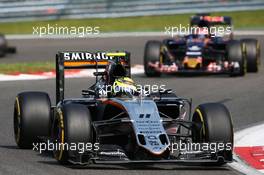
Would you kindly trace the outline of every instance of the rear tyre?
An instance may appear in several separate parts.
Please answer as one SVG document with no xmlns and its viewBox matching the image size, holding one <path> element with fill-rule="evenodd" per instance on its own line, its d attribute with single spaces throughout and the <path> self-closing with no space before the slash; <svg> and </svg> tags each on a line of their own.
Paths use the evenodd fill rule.
<svg viewBox="0 0 264 175">
<path fill-rule="evenodd" d="M 68 145 L 73 145 L 71 144 L 77 145 L 81 143 L 86 145 L 88 143 L 92 143 L 92 123 L 91 125 L 92 120 L 91 115 L 89 111 L 86 106 L 78 104 L 68 104 L 61 106 L 63 107 L 57 110 L 56 118 L 53 124 L 52 135 L 53 141 L 57 144 L 62 145 L 66 143 Z M 66 147 L 60 146 L 58 150 L 54 150 L 54 157 L 62 164 L 68 164 L 71 157 L 75 157 L 78 152 L 78 150 L 74 151 L 75 150 L 68 150 L 64 148 Z"/>
<path fill-rule="evenodd" d="M 258 72 L 258 68 L 260 61 L 260 49 L 258 41 L 255 39 L 244 39 L 240 41 L 245 45 L 245 56 L 247 60 L 247 72 Z"/>
<path fill-rule="evenodd" d="M 2 49 L 0 45 L 0 57 L 5 57 L 5 49 L 3 47 Z"/>
<path fill-rule="evenodd" d="M 149 66 L 149 63 L 154 63 L 159 62 L 160 64 L 161 48 L 161 42 L 159 41 L 148 41 L 145 46 L 144 59 L 144 66 L 145 74 L 149 77 L 159 77 L 161 74 L 162 73 L 158 72 L 153 68 Z"/>
<path fill-rule="evenodd" d="M 5 55 L 6 48 L 7 46 L 7 42 L 3 34 L 0 34 L 0 57 L 4 57 Z"/>
<path fill-rule="evenodd" d="M 221 155 L 225 160 L 232 161 L 233 139 L 233 127 L 232 123 L 231 116 L 228 110 L 223 104 L 215 103 L 205 103 L 207 104 L 202 104 L 197 107 L 193 115 L 192 121 L 196 124 L 194 128 L 192 130 L 192 134 L 193 142 L 198 143 L 219 143 L 224 144 L 226 149 L 218 152 L 218 155 Z M 222 165 L 226 163 L 225 161 L 221 160 L 217 162 L 212 164 L 213 165 Z"/>
<path fill-rule="evenodd" d="M 14 132 L 15 140 L 19 148 L 23 148 L 24 149 L 28 148 L 32 148 L 33 144 L 39 142 L 39 137 L 47 137 L 50 135 L 51 121 L 51 104 L 50 99 L 47 93 L 41 92 L 24 92 L 17 95 L 15 102 L 14 109 Z"/>
<path fill-rule="evenodd" d="M 235 68 L 232 69 L 230 75 L 233 76 L 244 76 L 246 72 L 246 62 L 245 57 L 243 53 L 243 49 L 242 45 L 240 41 L 232 41 L 228 43 L 227 48 L 227 57 L 229 62 L 232 63 L 238 63 L 239 67 L 239 70 L 235 70 L 237 69 Z"/>
</svg>

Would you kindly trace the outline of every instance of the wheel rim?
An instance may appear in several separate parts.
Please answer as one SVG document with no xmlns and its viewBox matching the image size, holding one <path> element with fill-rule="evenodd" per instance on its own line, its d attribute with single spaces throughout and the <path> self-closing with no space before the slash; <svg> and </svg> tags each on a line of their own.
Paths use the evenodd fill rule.
<svg viewBox="0 0 264 175">
<path fill-rule="evenodd" d="M 193 134 L 195 137 L 194 136 L 195 142 L 201 142 L 201 143 L 205 141 L 205 128 L 203 116 L 200 110 L 201 109 L 196 109 L 194 115 L 193 122 L 197 123 L 199 126 L 199 130 L 200 128 L 199 132 L 197 129 Z M 195 133 L 198 132 L 200 133 Z"/>
<path fill-rule="evenodd" d="M 54 141 L 55 144 L 59 144 L 58 147 L 58 151 L 56 148 L 53 153 L 54 153 L 54 157 L 58 160 L 62 160 L 64 149 L 65 137 L 64 130 L 63 117 L 62 112 L 58 111 L 57 116 L 57 118 L 54 124 L 53 131 L 53 135 L 52 133 Z"/>
<path fill-rule="evenodd" d="M 17 144 L 20 142 L 21 126 L 21 114 L 19 102 L 18 98 L 16 98 L 14 115 L 14 130 L 15 140 Z"/>
</svg>

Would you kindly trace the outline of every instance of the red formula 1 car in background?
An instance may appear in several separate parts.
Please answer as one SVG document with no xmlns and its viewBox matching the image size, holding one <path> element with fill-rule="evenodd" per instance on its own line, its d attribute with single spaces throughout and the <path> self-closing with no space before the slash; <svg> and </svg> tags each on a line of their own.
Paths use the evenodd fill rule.
<svg viewBox="0 0 264 175">
<path fill-rule="evenodd" d="M 183 36 L 176 36 L 175 38 L 165 39 L 162 42 L 158 41 L 148 41 L 145 46 L 144 61 L 145 74 L 148 76 L 159 76 L 163 73 L 205 73 L 214 74 L 219 73 L 224 74 L 228 74 L 232 76 L 243 76 L 247 72 L 257 72 L 258 70 L 260 54 L 260 49 L 259 42 L 255 39 L 247 39 L 237 40 L 233 39 L 232 25 L 232 21 L 230 17 L 220 16 L 222 17 L 214 17 L 202 14 L 191 17 L 190 25 L 192 30 L 190 34 Z M 218 29 L 222 27 L 222 29 Z"/>
</svg>

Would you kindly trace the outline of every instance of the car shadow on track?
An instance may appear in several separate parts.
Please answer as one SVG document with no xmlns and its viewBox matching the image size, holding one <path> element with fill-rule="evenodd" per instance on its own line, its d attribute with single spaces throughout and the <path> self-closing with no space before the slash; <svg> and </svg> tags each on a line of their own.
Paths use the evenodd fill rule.
<svg viewBox="0 0 264 175">
<path fill-rule="evenodd" d="M 20 149 L 15 145 L 0 145 L 0 148 L 11 149 Z"/>
<path fill-rule="evenodd" d="M 148 170 L 154 170 L 152 171 L 158 170 L 162 170 L 166 171 L 169 170 L 173 171 L 177 170 L 177 171 L 181 170 L 186 171 L 187 169 L 190 170 L 215 170 L 228 171 L 230 170 L 228 166 L 223 166 L 219 167 L 215 166 L 203 166 L 195 165 L 197 166 L 189 165 L 184 165 L 178 164 L 180 165 L 170 164 L 164 164 L 160 165 L 156 164 L 150 165 L 143 164 L 139 165 L 129 164 L 123 165 L 119 165 L 111 164 L 113 165 L 99 164 L 92 164 L 84 166 L 74 165 L 61 165 L 56 161 L 38 161 L 39 163 L 46 164 L 50 165 L 63 166 L 67 168 L 74 169 L 78 169 L 97 170 L 143 170 L 141 171 Z"/>
</svg>

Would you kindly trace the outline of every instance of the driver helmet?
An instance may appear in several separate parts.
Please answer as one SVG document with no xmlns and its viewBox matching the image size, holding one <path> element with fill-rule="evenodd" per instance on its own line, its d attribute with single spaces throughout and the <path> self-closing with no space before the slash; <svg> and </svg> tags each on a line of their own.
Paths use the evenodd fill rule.
<svg viewBox="0 0 264 175">
<path fill-rule="evenodd" d="M 132 79 L 128 77 L 120 77 L 122 78 L 117 78 L 114 82 L 112 87 L 113 95 L 117 96 L 121 96 L 125 95 L 126 96 L 130 96 L 130 97 L 135 95 L 139 93 L 137 91 L 137 87 L 136 85 Z"/>
<path fill-rule="evenodd" d="M 121 77 L 125 77 L 127 76 L 127 72 L 125 68 L 122 64 L 113 63 L 109 65 L 108 70 L 108 82 L 109 84 L 113 84 L 116 79 L 116 78 Z"/>
</svg>

